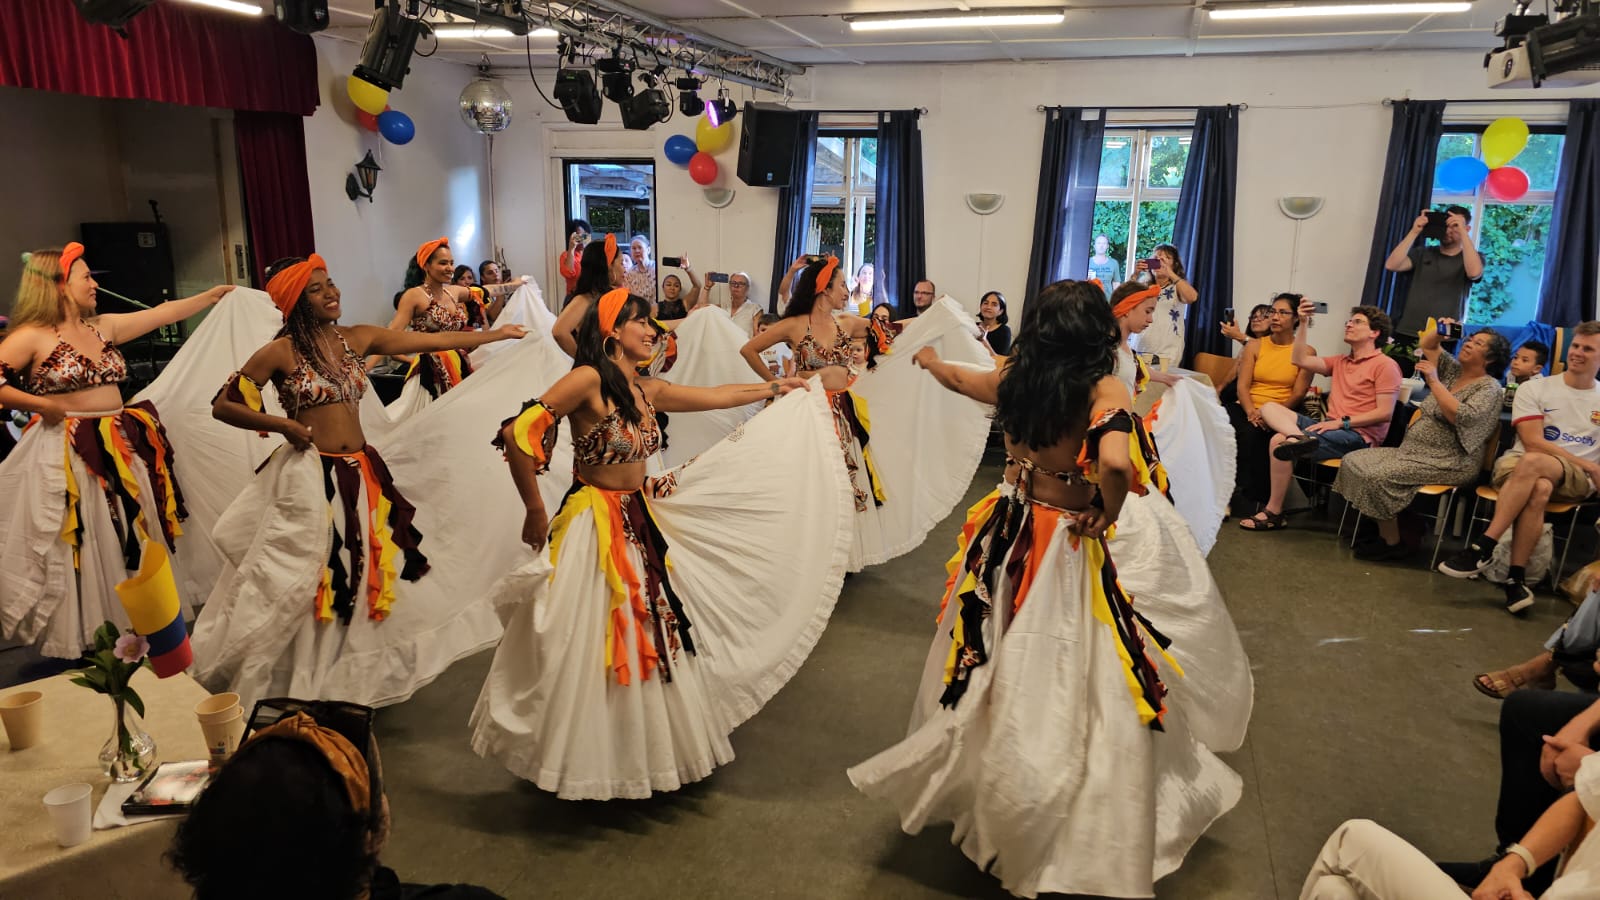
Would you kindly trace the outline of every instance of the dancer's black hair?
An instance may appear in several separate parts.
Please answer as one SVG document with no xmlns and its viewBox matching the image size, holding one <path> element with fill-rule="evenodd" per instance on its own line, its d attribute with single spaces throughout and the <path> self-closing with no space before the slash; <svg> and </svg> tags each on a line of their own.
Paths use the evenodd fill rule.
<svg viewBox="0 0 1600 900">
<path fill-rule="evenodd" d="M 806 265 L 794 282 L 791 297 L 783 313 L 784 318 L 809 315 L 813 310 L 817 297 L 829 288 L 830 284 L 818 285 L 817 280 L 822 270 L 827 264 L 826 258 Z M 839 277 L 839 267 L 835 264 L 834 271 L 833 277 Z"/>
<path fill-rule="evenodd" d="M 600 374 L 602 397 L 615 407 L 624 420 L 633 425 L 639 425 L 642 421 L 636 398 L 632 392 L 625 372 L 611 358 L 610 353 L 615 347 L 615 337 L 602 337 L 599 316 L 598 295 L 581 320 L 577 333 L 574 366 L 591 366 Z M 650 303 L 642 297 L 630 294 L 616 318 L 615 328 L 619 330 L 624 323 L 650 314 Z"/>
<path fill-rule="evenodd" d="M 288 337 L 296 354 L 307 361 L 315 371 L 331 381 L 340 377 L 341 360 L 330 359 L 320 336 L 320 330 L 324 324 L 317 319 L 310 305 L 304 302 L 305 295 L 303 291 L 275 337 Z M 283 269 L 306 261 L 304 257 L 291 257 L 276 260 L 267 267 L 264 274 L 268 281 Z"/>
<path fill-rule="evenodd" d="M 587 295 L 593 304 L 604 294 L 611 290 L 610 273 L 611 263 L 607 260 L 604 241 L 591 241 L 583 250 L 580 260 L 580 270 L 572 296 Z"/>
<path fill-rule="evenodd" d="M 997 422 L 1012 441 L 1034 448 L 1052 447 L 1070 432 L 1086 429 L 1095 385 L 1115 370 L 1120 333 L 1101 288 L 1086 281 L 1062 281 L 1051 284 L 1024 304 L 1020 324 L 1003 377 L 998 386 Z"/>
</svg>

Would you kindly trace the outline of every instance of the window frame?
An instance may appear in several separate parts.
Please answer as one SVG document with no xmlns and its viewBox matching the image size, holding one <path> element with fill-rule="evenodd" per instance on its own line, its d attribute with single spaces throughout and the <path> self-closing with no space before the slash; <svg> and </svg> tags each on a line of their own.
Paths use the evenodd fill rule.
<svg viewBox="0 0 1600 900">
<path fill-rule="evenodd" d="M 641 206 L 645 208 L 649 217 L 649 229 L 643 232 L 650 241 L 653 255 L 660 242 L 656 201 L 658 196 L 657 167 L 654 158 L 601 156 L 591 157 L 572 156 L 561 158 L 563 182 L 563 204 L 566 222 L 578 218 L 589 220 L 588 209 L 578 211 L 575 206 L 578 181 L 577 170 L 584 166 L 607 165 L 649 167 L 650 183 L 647 202 L 635 204 L 618 204 L 624 207 L 625 232 L 619 232 L 619 243 L 627 243 L 620 238 L 625 237 L 629 239 L 642 232 L 635 228 L 633 209 Z M 562 251 L 566 249 L 565 235 L 562 235 Z"/>
<path fill-rule="evenodd" d="M 837 201 L 824 207 L 827 211 L 839 210 L 845 217 L 844 254 L 840 262 L 841 269 L 850 279 L 862 264 L 875 263 L 874 259 L 858 258 L 865 253 L 866 218 L 869 212 L 875 214 L 876 176 L 869 187 L 857 183 L 861 168 L 861 141 L 865 139 L 877 140 L 877 131 L 871 128 L 827 128 L 817 131 L 818 143 L 826 138 L 837 138 L 845 141 L 841 182 L 837 185 L 818 185 L 814 171 L 811 184 L 812 214 L 816 215 L 819 197 Z"/>
<path fill-rule="evenodd" d="M 1192 138 L 1193 126 L 1141 124 L 1115 125 L 1107 123 L 1102 138 L 1102 156 L 1106 139 L 1126 135 L 1133 141 L 1129 156 L 1127 184 L 1122 186 L 1107 186 L 1097 184 L 1094 202 L 1125 202 L 1130 204 L 1129 217 L 1129 228 L 1124 259 L 1121 260 L 1125 279 L 1132 279 L 1139 241 L 1139 207 L 1144 202 L 1177 202 L 1181 194 L 1181 184 L 1176 187 L 1152 187 L 1149 183 L 1149 166 L 1153 156 L 1153 147 L 1156 137 Z"/>
</svg>

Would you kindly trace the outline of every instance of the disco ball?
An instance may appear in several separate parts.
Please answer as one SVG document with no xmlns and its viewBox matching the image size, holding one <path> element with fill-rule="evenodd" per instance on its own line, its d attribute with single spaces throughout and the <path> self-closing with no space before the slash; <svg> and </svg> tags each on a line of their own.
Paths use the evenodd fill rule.
<svg viewBox="0 0 1600 900">
<path fill-rule="evenodd" d="M 511 122 L 513 102 L 511 96 L 500 83 L 491 79 L 481 78 L 468 84 L 459 96 L 459 108 L 463 121 L 475 131 L 484 134 L 493 134 L 505 130 Z"/>
</svg>

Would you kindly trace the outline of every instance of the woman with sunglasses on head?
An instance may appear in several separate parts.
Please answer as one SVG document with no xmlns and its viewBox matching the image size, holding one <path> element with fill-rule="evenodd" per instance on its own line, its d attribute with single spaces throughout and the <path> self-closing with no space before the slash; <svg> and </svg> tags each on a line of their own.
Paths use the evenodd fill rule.
<svg viewBox="0 0 1600 900">
<path fill-rule="evenodd" d="M 1003 369 L 984 372 L 951 365 L 926 347 L 915 358 L 947 389 L 994 406 L 1008 455 L 1002 485 L 968 510 L 905 740 L 847 771 L 858 790 L 893 804 L 909 834 L 935 822 L 954 822 L 952 842 L 1014 894 L 1031 897 L 1041 893 L 1149 898 L 1155 881 L 1176 869 L 1195 840 L 1242 795 L 1242 781 L 1214 754 L 1238 747 L 1245 728 L 1235 709 L 1221 716 L 1210 698 L 1214 651 L 1184 646 L 1189 639 L 1226 638 L 1227 633 L 1164 633 L 1164 620 L 1146 609 L 1146 595 L 1125 585 L 1121 534 L 1138 495 L 1147 506 L 1163 507 L 1164 474 L 1127 389 L 1115 373 L 1120 336 L 1098 282 L 1068 281 L 1052 284 L 1024 306 L 1022 324 Z M 1205 591 L 1220 605 L 1202 558 L 1195 571 L 1163 591 Z M 1249 675 L 1233 635 L 1234 667 Z M 1181 522 L 1162 538 L 1184 532 Z"/>
<path fill-rule="evenodd" d="M 784 685 L 808 654 L 831 613 L 844 573 L 851 511 L 848 482 L 836 454 L 825 397 L 796 379 L 695 389 L 637 375 L 657 339 L 646 300 L 619 288 L 603 296 L 583 315 L 573 370 L 504 424 L 496 436 L 527 509 L 522 538 L 540 556 L 503 580 L 493 593 L 507 626 L 472 716 L 473 749 L 563 799 L 642 798 L 698 780 L 734 757 L 727 735 Z M 647 463 L 659 447 L 658 411 L 678 413 L 738 407 L 767 398 L 778 401 L 732 436 L 678 469 L 648 476 Z M 571 452 L 573 485 L 552 515 L 542 475 Z M 572 428 L 570 445 L 557 440 L 562 418 Z"/>
<path fill-rule="evenodd" d="M 487 343 L 523 337 L 520 325 L 490 331 L 409 332 L 365 325 L 339 326 L 341 295 L 320 255 L 281 261 L 268 268 L 267 292 L 283 317 L 283 329 L 222 386 L 213 403 L 213 416 L 231 426 L 286 438 L 222 516 L 212 532 L 228 563 L 193 634 L 194 676 L 214 690 L 232 690 L 250 698 L 279 695 L 343 699 L 374 705 L 399 701 L 440 673 L 451 661 L 496 639 L 499 626 L 485 603 L 462 602 L 463 583 L 438 584 L 428 591 L 406 590 L 431 570 L 413 504 L 401 493 L 386 461 L 366 440 L 357 407 L 368 386 L 361 360 L 365 356 L 468 350 Z M 453 558 L 465 555 L 445 522 L 438 542 Z M 274 415 L 266 401 L 274 395 L 286 415 Z M 454 489 L 432 479 L 427 486 L 433 493 Z M 485 522 L 491 500 L 479 500 Z M 450 422 L 423 431 L 448 432 Z"/>
<path fill-rule="evenodd" d="M 0 346 L 0 407 L 33 415 L 33 423 L 0 467 L 0 574 L 0 632 L 8 639 L 35 645 L 47 656 L 76 659 L 105 620 L 127 626 L 128 618 L 115 594 L 115 586 L 140 572 L 148 555 L 153 566 L 179 551 L 185 509 L 174 450 L 155 407 L 148 401 L 125 406 L 119 385 L 128 379 L 128 366 L 118 346 L 205 311 L 234 288 L 226 286 L 136 312 L 97 315 L 97 284 L 84 257 L 85 247 L 73 241 L 64 248 L 34 251 L 24 259 L 8 334 Z M 196 598 L 183 597 L 184 614 Z"/>
</svg>

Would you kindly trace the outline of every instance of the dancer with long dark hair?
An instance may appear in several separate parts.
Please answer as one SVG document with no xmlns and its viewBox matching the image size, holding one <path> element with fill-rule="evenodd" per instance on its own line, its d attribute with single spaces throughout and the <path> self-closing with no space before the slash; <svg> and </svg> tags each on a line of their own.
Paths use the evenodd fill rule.
<svg viewBox="0 0 1600 900">
<path fill-rule="evenodd" d="M 622 284 L 624 272 L 624 263 L 614 234 L 607 234 L 603 240 L 590 242 L 583 248 L 575 289 L 565 302 L 550 332 L 560 348 L 570 356 L 577 356 L 577 330 L 584 316 L 600 297 Z"/>
</svg>

